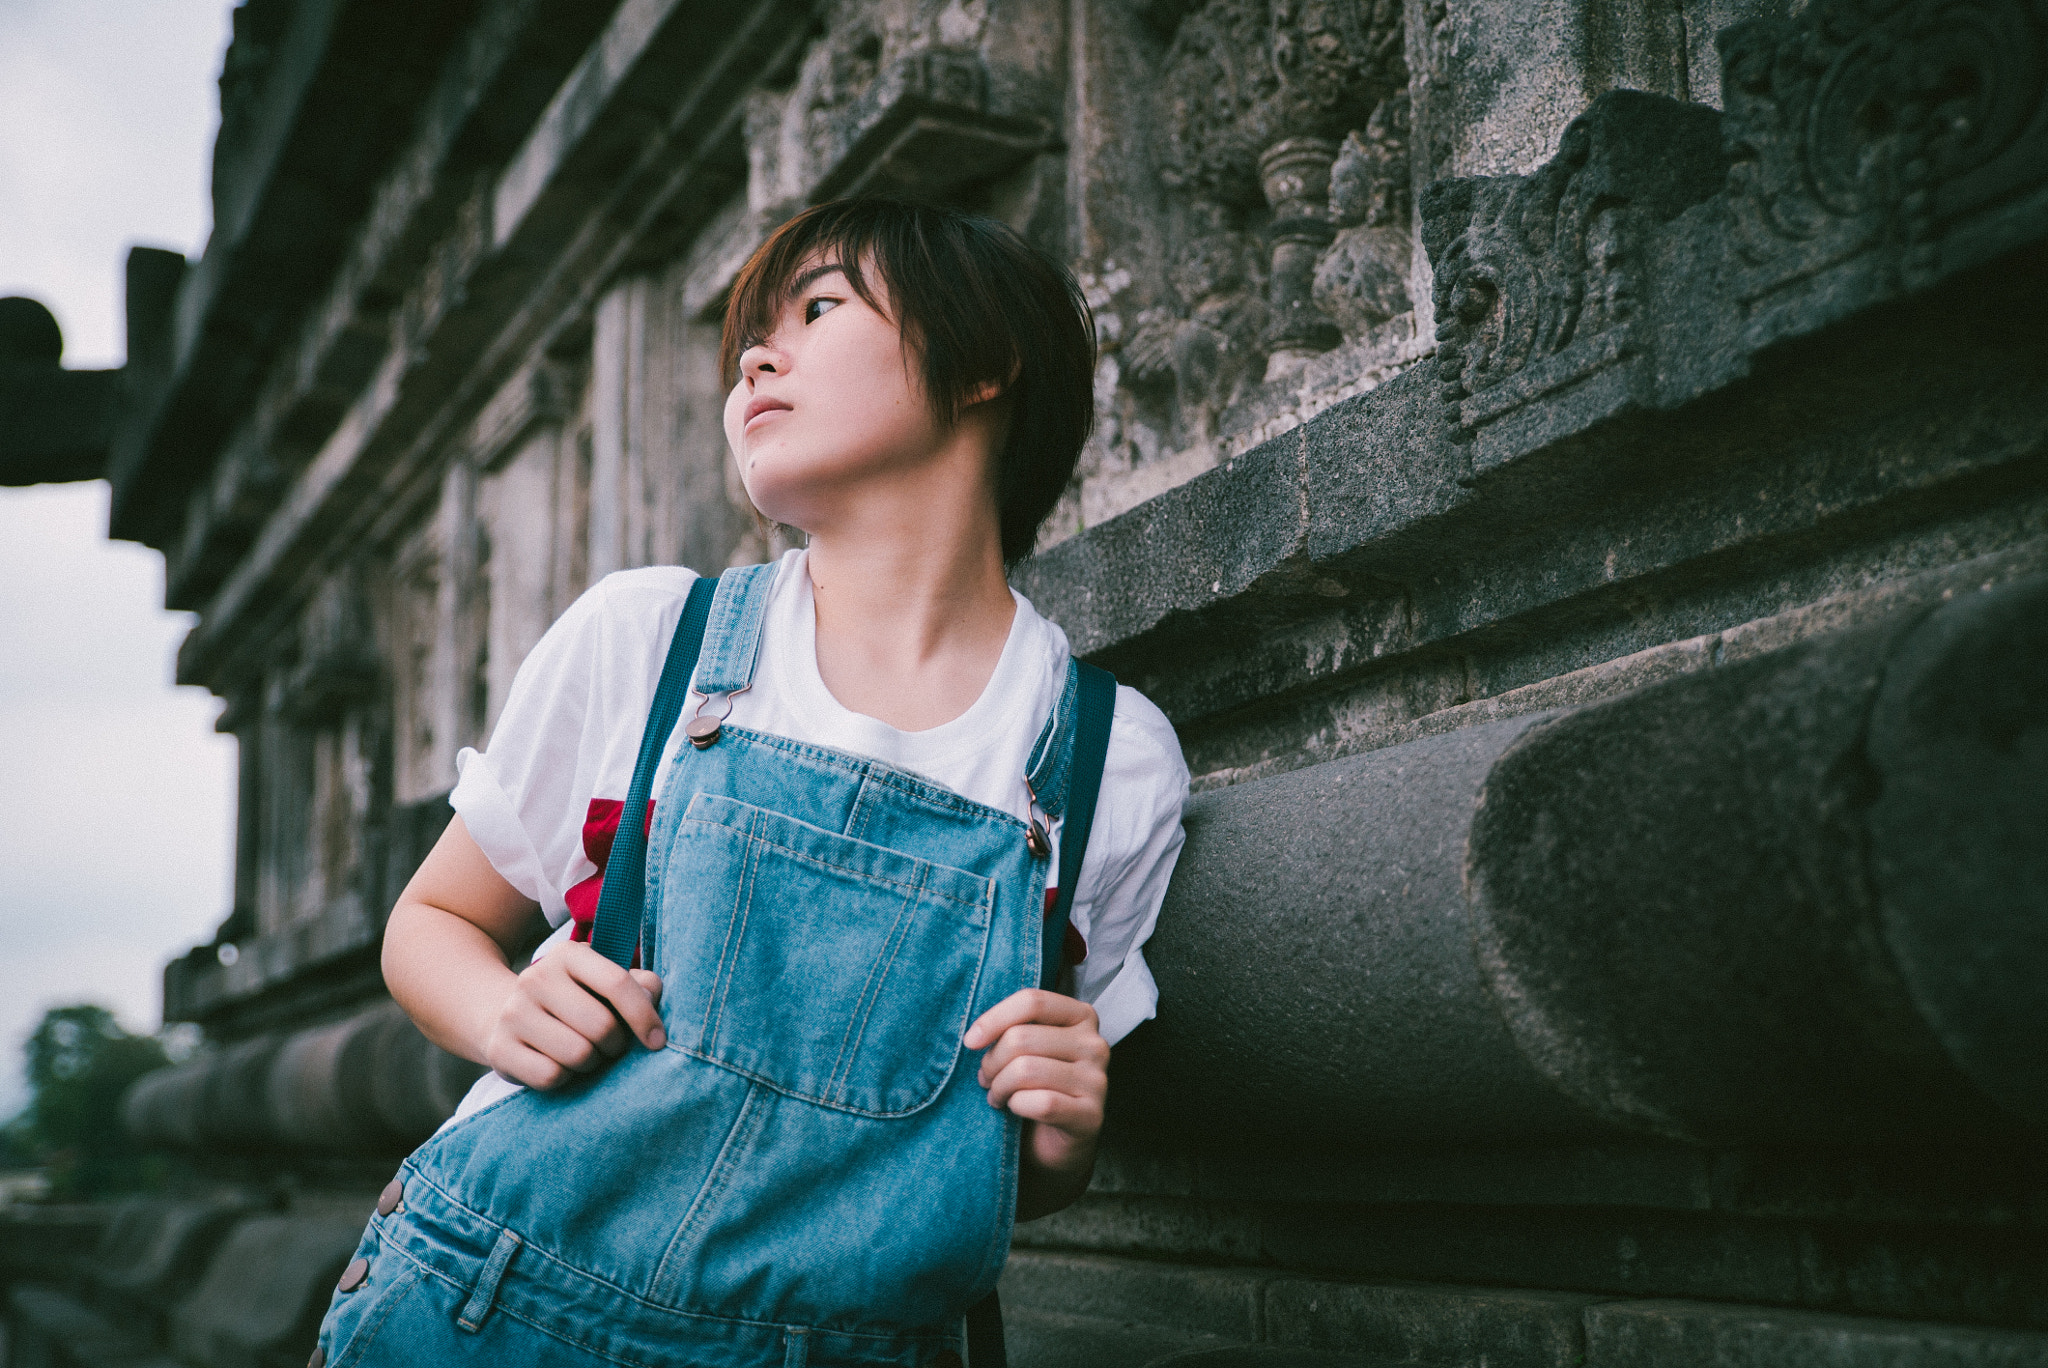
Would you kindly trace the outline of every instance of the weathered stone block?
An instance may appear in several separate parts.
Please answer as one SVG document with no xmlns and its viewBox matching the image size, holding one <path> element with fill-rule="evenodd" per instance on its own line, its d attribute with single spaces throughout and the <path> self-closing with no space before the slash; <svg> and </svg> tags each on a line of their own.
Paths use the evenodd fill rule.
<svg viewBox="0 0 2048 1368">
<path fill-rule="evenodd" d="M 1011 1257 L 1000 1284 L 1005 1306 L 1058 1315 L 1142 1323 L 1227 1339 L 1252 1340 L 1259 1336 L 1260 1301 L 1267 1277 L 1248 1270 L 1197 1269 L 1081 1255 L 1023 1252 Z"/>
<path fill-rule="evenodd" d="M 334 1284 L 359 1242 L 364 1220 L 335 1214 L 284 1214 L 253 1217 L 241 1223 L 214 1256 L 198 1289 L 172 1314 L 171 1345 L 178 1356 L 201 1368 L 271 1368 L 274 1363 L 309 1353 Z"/>
<path fill-rule="evenodd" d="M 1585 1350 L 1581 1312 L 1595 1297 L 1514 1289 L 1459 1288 L 1422 1285 L 1364 1285 L 1280 1279 L 1266 1289 L 1265 1339 L 1276 1344 L 1377 1355 L 1393 1361 L 1456 1365 L 1460 1368 L 1576 1368 Z"/>
<path fill-rule="evenodd" d="M 2048 808 L 2047 767 L 2029 760 L 2048 733 L 2048 580 L 1968 596 L 1924 618 L 1911 611 L 1882 625 L 1662 685 L 1531 728 L 1491 771 L 1475 815 L 1467 867 L 1480 918 L 1479 958 L 1521 1050 L 1564 1089 L 1601 1113 L 1679 1137 L 1824 1137 L 1865 1143 L 1881 1135 L 1991 1136 L 2010 1124 L 1957 1069 L 1965 1060 L 1998 1077 L 2025 1118 L 2043 1090 L 2043 999 L 2037 979 L 2048 945 L 2041 843 L 2025 834 Z M 1975 870 L 1987 870 L 1982 899 L 1968 896 Z"/>
<path fill-rule="evenodd" d="M 0 1326 L 0 1349 L 6 1349 L 8 1368 L 181 1368 L 173 1358 L 160 1352 L 143 1331 L 116 1323 L 56 1287 L 31 1283 L 10 1288 L 7 1298 L 7 1326 Z"/>
<path fill-rule="evenodd" d="M 1152 1361 L 1146 1368 L 1397 1368 L 1397 1364 L 1413 1364 L 1411 1360 L 1394 1360 L 1378 1356 L 1361 1356 L 1265 1345 L 1252 1345 L 1191 1351 Z M 1417 1368 L 1433 1368 L 1433 1365 L 1417 1365 Z"/>
<path fill-rule="evenodd" d="M 1566 1103 L 1517 1053 L 1478 977 L 1471 953 L 1473 928 L 1462 892 L 1465 828 L 1489 769 L 1533 720 L 1520 719 L 1351 758 L 1193 798 L 1186 813 L 1187 845 L 1149 954 L 1161 991 L 1159 1017 L 1119 1051 L 1113 1106 L 1119 1118 L 1211 1136 L 1217 1114 L 1237 1118 L 1217 1143 L 1244 1145 L 1285 1133 L 1293 1143 L 1347 1144 L 1425 1134 L 1518 1137 L 1597 1131 L 1600 1123 Z"/>
<path fill-rule="evenodd" d="M 1609 1302 L 1589 1308 L 1585 1315 L 1587 1342 L 1586 1368 L 1716 1368 L 1737 1363 L 1747 1368 L 2037 1368 L 2048 1363 L 2048 1335 L 1959 1326 L 1834 1316 L 1758 1307 L 1725 1306 L 1693 1302 Z"/>
<path fill-rule="evenodd" d="M 103 1311 L 132 1320 L 156 1323 L 197 1280 L 213 1250 L 248 1211 L 247 1204 L 233 1199 L 191 1201 L 136 1199 L 118 1210 L 105 1238 L 87 1265 L 87 1275 Z"/>
<path fill-rule="evenodd" d="M 1005 1335 L 1008 1358 L 1020 1368 L 1142 1368 L 1166 1356 L 1216 1346 L 1209 1337 L 1182 1333 L 1168 1327 L 1032 1311 L 1012 1312 L 1005 1308 Z"/>
</svg>

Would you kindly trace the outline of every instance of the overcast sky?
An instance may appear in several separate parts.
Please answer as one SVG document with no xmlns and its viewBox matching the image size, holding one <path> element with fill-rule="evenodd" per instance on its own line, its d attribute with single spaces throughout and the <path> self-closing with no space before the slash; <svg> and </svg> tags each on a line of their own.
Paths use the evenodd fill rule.
<svg viewBox="0 0 2048 1368">
<path fill-rule="evenodd" d="M 0 943 L 0 1121 L 24 1103 L 20 1043 L 49 1006 L 89 1001 L 109 1006 L 134 1029 L 158 1025 L 162 963 L 210 934 L 228 909 L 235 744 L 211 732 L 218 705 L 205 691 L 172 686 L 172 658 L 192 619 L 162 611 L 162 557 L 151 550 L 106 540 L 107 486 L 96 483 L 0 491 Z M 217 77 L 228 31 L 229 0 L 0 0 L 0 295 L 31 295 L 53 310 L 65 334 L 65 364 L 81 369 L 123 362 L 122 261 L 136 242 L 199 255 L 209 227 L 208 168 L 217 114 Z"/>
</svg>

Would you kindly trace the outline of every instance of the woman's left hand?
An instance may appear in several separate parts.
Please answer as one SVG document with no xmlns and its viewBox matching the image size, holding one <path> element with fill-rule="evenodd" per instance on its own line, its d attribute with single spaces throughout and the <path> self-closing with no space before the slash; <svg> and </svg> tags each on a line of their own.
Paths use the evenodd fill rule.
<svg viewBox="0 0 2048 1368">
<path fill-rule="evenodd" d="M 993 1105 L 1028 1120 L 1024 1160 L 1049 1179 L 1047 1196 L 1064 1195 L 1050 1209 L 1065 1205 L 1084 1188 L 1092 1169 L 1106 1101 L 1109 1046 L 1100 1033 L 1095 1009 L 1073 998 L 1036 988 L 1015 993 L 975 1020 L 962 1040 L 969 1050 L 985 1050 L 977 1077 Z"/>
</svg>

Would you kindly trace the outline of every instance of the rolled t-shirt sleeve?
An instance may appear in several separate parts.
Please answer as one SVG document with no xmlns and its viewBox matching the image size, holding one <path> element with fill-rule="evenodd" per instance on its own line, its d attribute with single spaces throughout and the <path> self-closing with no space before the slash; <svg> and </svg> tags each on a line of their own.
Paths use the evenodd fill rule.
<svg viewBox="0 0 2048 1368">
<path fill-rule="evenodd" d="M 1184 839 L 1181 817 L 1188 789 L 1188 771 L 1171 725 L 1156 706 L 1128 686 L 1120 686 L 1098 806 L 1091 832 L 1088 854 L 1075 891 L 1073 921 L 1087 943 L 1086 955 L 1075 971 L 1075 993 L 1096 1008 L 1103 1037 L 1114 1045 L 1156 1011 L 1157 988 L 1141 949 L 1152 933 Z"/>
<path fill-rule="evenodd" d="M 466 748 L 457 757 L 459 780 L 449 800 L 491 865 L 558 926 L 568 917 L 567 890 L 597 872 L 584 850 L 584 827 L 593 797 L 623 797 L 659 665 L 694 573 L 675 566 L 610 575 L 581 596 L 544 634 L 516 673 L 502 713 L 483 753 Z"/>
</svg>

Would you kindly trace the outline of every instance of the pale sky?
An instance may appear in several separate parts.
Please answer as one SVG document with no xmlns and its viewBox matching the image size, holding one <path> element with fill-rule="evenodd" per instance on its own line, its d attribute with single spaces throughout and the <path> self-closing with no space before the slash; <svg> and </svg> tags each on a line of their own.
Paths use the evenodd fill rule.
<svg viewBox="0 0 2048 1368">
<path fill-rule="evenodd" d="M 163 962 L 209 936 L 229 908 L 235 746 L 211 730 L 219 703 L 203 690 L 172 687 L 173 655 L 193 619 L 162 610 L 163 558 L 153 550 L 106 540 L 108 486 L 96 482 L 0 491 L 0 942 L 0 1121 L 24 1104 L 21 1043 L 47 1007 L 89 1001 L 107 1005 L 135 1030 L 159 1024 Z M 228 31 L 229 0 L 0 0 L 0 295 L 30 295 L 52 309 L 64 331 L 68 367 L 111 367 L 123 361 L 122 266 L 128 246 L 138 243 L 199 255 L 210 223 L 209 163 L 217 112 L 217 77 Z"/>
</svg>

